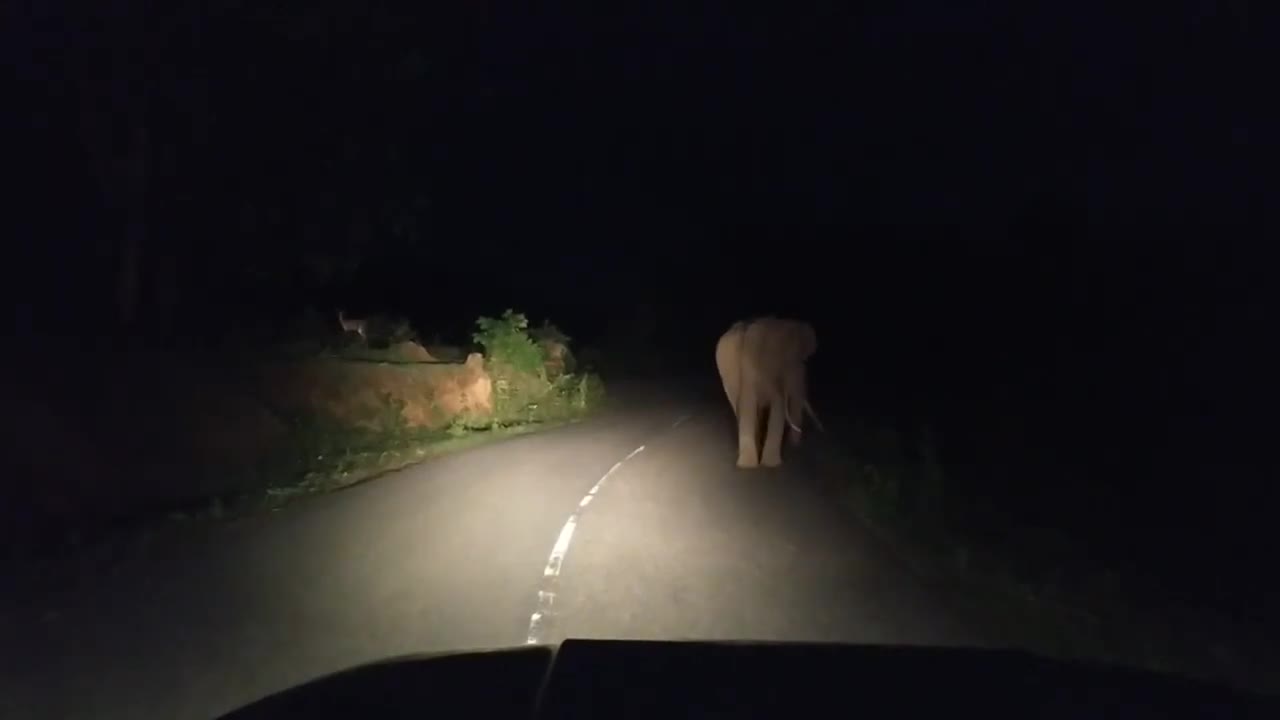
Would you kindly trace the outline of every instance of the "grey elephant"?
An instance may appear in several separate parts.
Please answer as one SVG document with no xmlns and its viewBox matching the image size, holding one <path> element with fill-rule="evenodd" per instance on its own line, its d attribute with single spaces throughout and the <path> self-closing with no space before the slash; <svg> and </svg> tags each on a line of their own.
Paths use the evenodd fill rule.
<svg viewBox="0 0 1280 720">
<path fill-rule="evenodd" d="M 809 402 L 807 394 L 806 362 L 817 350 L 816 332 L 808 322 L 773 317 L 763 317 L 736 323 L 721 336 L 716 346 L 716 364 L 738 424 L 738 468 L 773 467 L 781 466 L 781 448 L 784 433 L 789 426 L 791 445 L 798 445 L 802 434 L 803 415 L 807 412 L 821 430 L 821 423 Z M 768 414 L 763 448 L 759 449 L 759 420 L 762 411 Z"/>
</svg>

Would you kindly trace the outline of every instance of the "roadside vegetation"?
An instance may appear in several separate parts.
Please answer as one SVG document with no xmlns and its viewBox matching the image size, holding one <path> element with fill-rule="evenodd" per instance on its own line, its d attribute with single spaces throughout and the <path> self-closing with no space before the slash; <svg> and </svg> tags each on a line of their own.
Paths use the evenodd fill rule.
<svg viewBox="0 0 1280 720">
<path fill-rule="evenodd" d="M 262 464 L 258 479 L 233 498 L 214 498 L 196 514 L 221 514 L 232 508 L 252 510 L 275 509 L 298 497 L 345 488 L 432 457 L 487 442 L 580 420 L 601 407 L 605 397 L 603 380 L 592 372 L 577 373 L 568 337 L 550 324 L 531 330 L 526 316 L 509 309 L 500 317 L 480 317 L 469 343 L 457 347 L 434 343 L 432 354 L 405 320 L 392 320 L 381 335 L 371 330 L 369 340 L 345 334 L 337 343 L 312 347 L 312 371 L 322 373 L 326 387 L 343 387 L 345 397 L 359 399 L 361 403 L 307 402 L 276 410 L 288 423 L 287 439 Z"/>
<path fill-rule="evenodd" d="M 437 455 L 582 419 L 602 406 L 606 395 L 599 375 L 578 369 L 567 335 L 548 323 L 531 329 L 525 315 L 508 309 L 501 317 L 478 317 L 473 335 L 450 345 L 437 336 L 425 344 L 405 319 L 370 318 L 364 335 L 342 331 L 318 316 L 303 317 L 271 343 L 240 339 L 214 351 L 135 352 L 66 371 L 45 367 L 42 381 L 25 386 L 14 402 L 34 408 L 27 438 L 15 438 L 10 460 L 33 478 L 13 506 L 35 532 L 51 528 L 59 537 L 26 538 L 47 547 L 50 540 L 80 544 L 98 535 L 158 520 L 216 519 L 279 508 L 302 497 L 346 488 Z"/>
<path fill-rule="evenodd" d="M 839 478 L 835 491 L 860 520 L 918 574 L 949 594 L 949 599 L 976 622 L 994 632 L 993 642 L 1066 658 L 1100 661 L 1208 679 L 1267 692 L 1280 692 L 1280 666 L 1273 648 L 1265 646 L 1257 629 L 1217 611 L 1191 607 L 1095 557 L 1068 533 L 1019 519 L 1017 511 L 976 494 L 948 470 L 930 427 L 915 427 L 902 431 L 865 419 L 831 428 L 839 443 L 831 443 L 822 454 L 823 477 Z"/>
</svg>

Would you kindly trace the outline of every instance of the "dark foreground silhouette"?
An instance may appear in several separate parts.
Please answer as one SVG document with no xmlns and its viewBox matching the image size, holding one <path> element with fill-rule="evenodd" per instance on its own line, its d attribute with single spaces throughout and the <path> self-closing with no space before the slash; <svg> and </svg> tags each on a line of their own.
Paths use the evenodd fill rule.
<svg viewBox="0 0 1280 720">
<path fill-rule="evenodd" d="M 947 717 L 960 712 L 986 718 L 1091 718 L 1115 715 L 1128 718 L 1278 717 L 1280 706 L 1275 700 L 1153 673 L 1055 661 L 1022 652 L 949 648 L 832 644 L 670 642 L 569 639 L 558 647 L 538 646 L 484 652 L 401 659 L 357 667 L 269 697 L 223 717 L 227 720 L 335 717 L 389 718 L 435 716 L 506 718 L 658 718 L 662 717 L 771 718 L 799 717 L 810 713 L 860 715 L 876 710 L 886 717 Z"/>
</svg>

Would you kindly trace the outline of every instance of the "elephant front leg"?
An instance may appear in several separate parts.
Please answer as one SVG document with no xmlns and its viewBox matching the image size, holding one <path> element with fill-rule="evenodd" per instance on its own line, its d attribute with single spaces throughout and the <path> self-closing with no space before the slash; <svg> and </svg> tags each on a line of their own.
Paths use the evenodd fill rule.
<svg viewBox="0 0 1280 720">
<path fill-rule="evenodd" d="M 768 421 L 763 449 L 761 455 L 761 464 L 767 467 L 777 467 L 781 465 L 781 451 L 782 439 L 785 432 L 785 412 L 781 402 L 774 402 L 768 409 Z"/>
<path fill-rule="evenodd" d="M 759 456 L 757 444 L 758 419 L 759 415 L 758 397 L 753 388 L 743 385 L 737 406 L 738 432 L 738 451 L 737 467 L 747 469 L 759 467 Z"/>
</svg>

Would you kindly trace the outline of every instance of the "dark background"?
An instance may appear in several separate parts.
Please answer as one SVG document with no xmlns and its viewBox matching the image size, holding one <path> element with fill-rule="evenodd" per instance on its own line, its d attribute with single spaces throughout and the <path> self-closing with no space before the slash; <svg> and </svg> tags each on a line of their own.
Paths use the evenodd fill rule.
<svg viewBox="0 0 1280 720">
<path fill-rule="evenodd" d="M 17 253 L 11 260 L 15 336 L 202 346 L 219 335 L 311 307 L 408 314 L 426 334 L 466 335 L 476 317 L 510 307 L 557 322 L 579 345 L 633 339 L 673 373 L 712 373 L 714 339 L 731 321 L 767 311 L 811 319 L 821 339 L 812 381 L 821 413 L 937 430 L 955 494 L 987 500 L 1015 525 L 1068 527 L 1099 559 L 1158 576 L 1171 594 L 1254 612 L 1275 600 L 1269 549 L 1275 492 L 1272 287 L 1275 200 L 1264 194 L 1262 163 L 1276 143 L 1261 121 L 1260 34 L 1248 3 L 1177 0 L 1155 6 L 1092 2 L 915 2 L 795 5 L 769 14 L 741 4 L 682 3 L 679 10 L 420 4 L 171 3 L 148 11 L 132 3 L 26 3 L 11 26 L 20 89 L 14 96 Z M 120 323 L 121 257 L 136 238 L 140 268 L 134 321 Z M 321 280 L 314 268 L 355 258 L 356 270 Z M 146 183 L 128 184 L 127 163 L 145 157 Z M 145 128 L 146 151 L 128 141 Z"/>
</svg>

